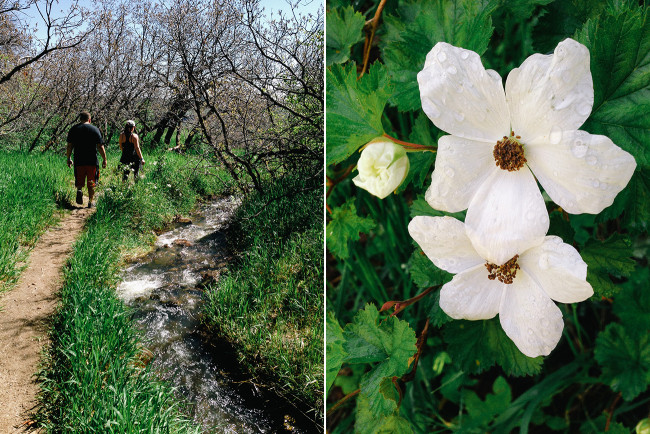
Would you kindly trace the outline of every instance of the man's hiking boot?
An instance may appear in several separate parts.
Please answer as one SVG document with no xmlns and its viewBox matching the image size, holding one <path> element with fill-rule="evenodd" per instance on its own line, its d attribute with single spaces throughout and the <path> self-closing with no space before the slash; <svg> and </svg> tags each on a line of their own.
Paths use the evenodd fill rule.
<svg viewBox="0 0 650 434">
<path fill-rule="evenodd" d="M 83 204 L 83 197 L 82 190 L 77 190 L 76 197 L 76 203 L 79 204 Z"/>
</svg>

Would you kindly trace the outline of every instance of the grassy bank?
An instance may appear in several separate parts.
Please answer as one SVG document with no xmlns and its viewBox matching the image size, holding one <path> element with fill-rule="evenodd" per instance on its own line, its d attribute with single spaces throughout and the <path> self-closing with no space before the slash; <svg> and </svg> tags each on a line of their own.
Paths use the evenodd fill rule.
<svg viewBox="0 0 650 434">
<path fill-rule="evenodd" d="M 48 432 L 190 432 L 198 431 L 182 416 L 168 386 L 157 382 L 140 355 L 137 336 L 132 327 L 127 308 L 115 296 L 114 289 L 121 259 L 125 253 L 148 241 L 154 228 L 159 227 L 175 215 L 189 211 L 201 195 L 218 192 L 222 187 L 215 182 L 217 178 L 203 177 L 200 173 L 191 171 L 183 158 L 175 156 L 159 157 L 151 156 L 144 177 L 137 185 L 122 185 L 115 171 L 105 170 L 102 189 L 104 193 L 98 202 L 97 211 L 89 220 L 86 231 L 76 244 L 65 275 L 60 304 L 50 333 L 51 343 L 40 378 L 42 382 L 41 408 L 38 420 Z"/>
<path fill-rule="evenodd" d="M 281 392 L 301 401 L 314 410 L 312 417 L 322 421 L 323 357 L 323 237 L 322 190 L 318 181 L 306 186 L 303 179 L 298 178 L 271 186 L 265 194 L 254 194 L 246 198 L 234 217 L 229 232 L 230 247 L 239 254 L 239 259 L 212 289 L 207 291 L 205 314 L 209 327 L 232 341 L 238 349 L 241 361 L 262 381 L 269 382 Z"/>
<path fill-rule="evenodd" d="M 21 264 L 25 259 L 30 249 L 48 225 L 52 224 L 59 216 L 56 212 L 58 203 L 70 201 L 74 192 L 70 172 L 62 157 L 49 154 L 29 154 L 17 152 L 0 152 L 0 224 L 0 293 L 12 287 L 16 282 L 22 269 Z"/>
</svg>

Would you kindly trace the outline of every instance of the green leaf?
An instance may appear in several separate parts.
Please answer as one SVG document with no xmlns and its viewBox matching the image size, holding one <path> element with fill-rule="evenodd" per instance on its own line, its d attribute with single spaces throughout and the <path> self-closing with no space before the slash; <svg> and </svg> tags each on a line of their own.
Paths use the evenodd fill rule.
<svg viewBox="0 0 650 434">
<path fill-rule="evenodd" d="M 362 30 L 365 23 L 365 18 L 361 13 L 355 12 L 353 6 L 347 6 L 349 7 L 332 9 L 326 13 L 326 34 L 327 38 L 326 45 L 326 61 L 328 66 L 334 63 L 343 63 L 349 60 L 351 47 L 358 42 L 363 39 Z"/>
<path fill-rule="evenodd" d="M 608 7 L 597 19 L 590 19 L 576 35 L 577 40 L 589 48 L 594 89 L 594 103 L 591 115 L 582 128 L 594 134 L 606 135 L 616 144 L 633 155 L 639 166 L 650 166 L 650 126 L 650 117 L 646 115 L 650 110 L 650 22 L 648 22 L 648 10 L 631 2 L 620 1 Z"/>
<path fill-rule="evenodd" d="M 452 321 L 452 318 L 447 315 L 439 306 L 440 295 L 440 291 L 436 291 L 427 298 L 425 306 L 426 312 L 432 326 L 439 327 L 448 322 Z"/>
<path fill-rule="evenodd" d="M 386 16 L 384 24 L 385 33 L 381 39 L 380 46 L 384 62 L 395 85 L 395 92 L 390 101 L 392 105 L 396 105 L 402 111 L 419 109 L 421 105 L 416 74 L 423 68 L 426 56 L 436 43 L 443 41 L 475 51 L 480 55 L 485 52 L 493 31 L 491 15 L 498 5 L 498 1 L 476 0 L 426 0 L 424 1 L 408 1 L 401 4 L 395 16 Z"/>
<path fill-rule="evenodd" d="M 413 202 L 410 209 L 410 213 L 411 217 L 422 216 L 450 216 L 455 218 L 461 221 L 464 221 L 466 212 L 465 211 L 454 213 L 450 213 L 433 209 L 426 201 L 423 195 L 419 195 L 417 199 Z"/>
<path fill-rule="evenodd" d="M 354 199 L 349 199 L 344 205 L 333 209 L 332 214 L 332 220 L 327 224 L 326 233 L 327 247 L 333 254 L 342 259 L 346 259 L 349 255 L 348 241 L 358 241 L 360 238 L 359 232 L 367 232 L 376 226 L 375 222 L 370 218 L 362 218 L 357 215 Z"/>
<path fill-rule="evenodd" d="M 594 290 L 594 295 L 598 298 L 603 297 L 609 297 L 618 292 L 620 288 L 617 284 L 613 282 L 611 276 L 618 279 L 629 276 L 634 271 L 635 263 L 632 257 L 632 250 L 630 240 L 624 236 L 619 234 L 615 234 L 604 242 L 592 239 L 588 241 L 580 253 L 583 259 L 588 264 L 587 275 L 587 280 L 592 286 Z"/>
<path fill-rule="evenodd" d="M 555 0 L 510 0 L 502 4 L 503 9 L 510 15 L 509 19 L 517 21 L 524 21 L 531 17 L 536 7 L 547 5 Z"/>
<path fill-rule="evenodd" d="M 435 266 L 431 260 L 420 250 L 420 249 L 416 249 L 409 260 L 408 267 L 409 272 L 414 283 L 419 287 L 423 289 L 433 286 L 442 285 L 450 281 L 453 276 L 449 273 Z"/>
<path fill-rule="evenodd" d="M 597 222 L 604 222 L 615 219 L 622 215 L 621 222 L 624 226 L 637 232 L 647 231 L 650 220 L 650 169 L 645 168 L 641 168 L 636 170 L 628 185 L 617 196 L 613 204 L 598 215 Z"/>
<path fill-rule="evenodd" d="M 632 275 L 629 280 L 623 286 L 623 290 L 616 295 L 613 306 L 614 313 L 620 318 L 621 322 L 627 330 L 636 331 L 640 333 L 647 333 L 650 328 L 650 293 L 647 286 L 650 279 L 650 269 L 639 267 Z"/>
<path fill-rule="evenodd" d="M 356 64 L 352 62 L 344 66 L 336 64 L 326 71 L 327 126 L 326 148 L 328 165 L 342 162 L 362 146 L 375 138 L 384 134 L 381 118 L 386 103 L 392 91 L 385 69 L 380 63 L 375 63 L 361 79 L 357 80 Z"/>
<path fill-rule="evenodd" d="M 488 320 L 478 321 L 470 321 L 458 320 L 446 325 L 443 333 L 445 341 L 449 344 L 448 351 L 452 358 L 453 362 L 463 370 L 469 373 L 479 373 L 488 369 L 496 363 L 500 365 L 507 375 L 518 376 L 539 374 L 544 357 L 530 358 L 523 354 L 503 331 L 498 318 Z"/>
<path fill-rule="evenodd" d="M 353 322 L 346 325 L 343 333 L 345 340 L 343 347 L 348 354 L 344 361 L 351 364 L 358 363 L 365 363 L 382 362 L 393 368 L 385 372 L 390 371 L 390 376 L 401 376 L 408 367 L 408 360 L 414 355 L 417 350 L 415 346 L 416 341 L 414 332 L 409 326 L 408 322 L 400 320 L 396 317 L 388 317 L 380 323 L 378 309 L 372 304 L 367 304 L 365 308 L 356 314 Z"/>
<path fill-rule="evenodd" d="M 548 235 L 555 235 L 560 237 L 566 242 L 570 244 L 574 240 L 575 232 L 571 226 L 570 222 L 566 220 L 563 213 L 559 211 L 553 211 L 549 213 L 550 225 Z"/>
<path fill-rule="evenodd" d="M 493 385 L 493 394 L 487 394 L 485 400 L 481 400 L 474 391 L 466 389 L 463 392 L 464 404 L 467 410 L 467 417 L 463 418 L 462 429 L 482 428 L 487 429 L 489 425 L 497 416 L 505 411 L 510 405 L 512 397 L 510 387 L 504 377 L 498 376 Z"/>
<path fill-rule="evenodd" d="M 326 370 L 326 392 L 329 390 L 335 379 L 347 354 L 343 349 L 343 341 L 344 343 L 343 331 L 338 322 L 335 316 L 332 312 L 328 312 L 326 323 L 326 355 L 327 359 Z"/>
<path fill-rule="evenodd" d="M 612 323 L 597 337 L 594 353 L 596 359 L 602 368 L 601 379 L 617 392 L 621 392 L 624 399 L 630 401 L 646 390 L 650 377 L 650 335 L 646 333 L 631 334 L 620 324 Z"/>
<path fill-rule="evenodd" d="M 411 359 L 417 351 L 415 333 L 410 327 L 408 322 L 400 320 L 396 317 L 389 317 L 380 322 L 378 309 L 373 304 L 369 304 L 356 314 L 353 322 L 346 325 L 344 332 L 345 341 L 342 349 L 348 354 L 344 361 L 351 364 L 358 363 L 377 363 L 362 379 L 360 385 L 361 392 L 368 397 L 370 409 L 384 408 L 383 401 L 386 397 L 382 393 L 382 383 L 386 378 L 399 377 L 408 370 Z"/>
<path fill-rule="evenodd" d="M 409 422 L 395 413 L 387 414 L 378 414 L 372 411 L 369 404 L 369 399 L 361 393 L 357 399 L 357 409 L 355 427 L 355 433 L 362 434 L 390 433 L 401 434 L 409 434 L 414 433 Z"/>
<path fill-rule="evenodd" d="M 433 152 L 425 151 L 423 152 L 412 152 L 408 153 L 410 168 L 407 177 L 397 190 L 398 193 L 404 191 L 411 182 L 416 189 L 421 190 L 426 182 L 429 178 L 437 155 Z M 430 121 L 425 114 L 421 112 L 414 124 L 408 140 L 412 143 L 428 146 L 437 146 L 437 137 L 441 134 Z M 435 132 L 436 136 L 431 135 Z"/>
<path fill-rule="evenodd" d="M 558 43 L 567 38 L 572 36 L 588 19 L 598 17 L 606 6 L 606 2 L 602 1 L 584 0 L 562 0 L 553 2 L 543 8 L 548 12 L 539 17 L 539 21 L 533 31 L 533 45 L 536 52 L 545 53 L 550 53 L 554 50 Z"/>
</svg>

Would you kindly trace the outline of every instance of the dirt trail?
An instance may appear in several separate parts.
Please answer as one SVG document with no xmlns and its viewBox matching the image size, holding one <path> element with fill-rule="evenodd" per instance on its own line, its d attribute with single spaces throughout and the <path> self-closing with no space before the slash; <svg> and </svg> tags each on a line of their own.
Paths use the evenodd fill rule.
<svg viewBox="0 0 650 434">
<path fill-rule="evenodd" d="M 24 271 L 16 287 L 0 297 L 0 433 L 15 433 L 29 430 L 29 415 L 36 405 L 36 395 L 39 389 L 33 377 L 37 370 L 41 351 L 46 344 L 49 322 L 57 302 L 62 276 L 62 268 L 70 252 L 75 239 L 82 229 L 86 219 L 95 209 L 76 208 L 42 236 L 30 255 L 28 268 Z"/>
</svg>

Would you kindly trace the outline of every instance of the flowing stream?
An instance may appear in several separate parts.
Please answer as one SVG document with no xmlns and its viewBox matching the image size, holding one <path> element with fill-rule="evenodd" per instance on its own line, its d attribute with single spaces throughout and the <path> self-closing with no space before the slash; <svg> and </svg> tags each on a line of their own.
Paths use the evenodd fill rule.
<svg viewBox="0 0 650 434">
<path fill-rule="evenodd" d="M 216 339 L 205 332 L 200 322 L 201 306 L 203 302 L 201 283 L 208 273 L 213 276 L 226 267 L 228 259 L 225 252 L 225 237 L 223 230 L 239 202 L 230 196 L 201 206 L 191 221 L 159 236 L 153 251 L 123 271 L 123 280 L 117 290 L 119 298 L 134 309 L 134 320 L 143 331 L 145 346 L 153 353 L 152 366 L 159 377 L 174 385 L 178 396 L 189 402 L 189 413 L 207 432 L 236 433 L 315 432 L 315 426 L 285 400 L 258 386 L 240 369 L 234 351 L 226 341 Z"/>
</svg>

